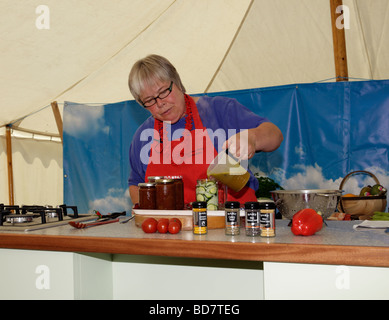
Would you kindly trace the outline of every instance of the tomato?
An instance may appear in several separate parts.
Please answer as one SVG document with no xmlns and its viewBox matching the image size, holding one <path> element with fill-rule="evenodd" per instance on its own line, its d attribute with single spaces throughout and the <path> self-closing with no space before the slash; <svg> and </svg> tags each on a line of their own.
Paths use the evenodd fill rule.
<svg viewBox="0 0 389 320">
<path fill-rule="evenodd" d="M 168 229 L 169 233 L 174 234 L 178 233 L 181 229 L 181 228 L 180 224 L 176 221 L 171 221 L 170 223 L 169 221 Z"/>
<path fill-rule="evenodd" d="M 163 219 L 159 219 L 157 225 L 157 229 L 159 233 L 166 233 L 168 230 L 169 220 L 165 218 L 161 218 Z"/>
<path fill-rule="evenodd" d="M 169 220 L 169 224 L 171 222 L 177 222 L 180 226 L 180 230 L 182 228 L 182 224 L 180 220 L 181 219 L 176 218 L 172 218 Z"/>
<path fill-rule="evenodd" d="M 152 233 L 156 232 L 157 228 L 157 220 L 153 218 L 148 218 L 144 220 L 142 224 L 142 230 L 146 233 Z"/>
</svg>

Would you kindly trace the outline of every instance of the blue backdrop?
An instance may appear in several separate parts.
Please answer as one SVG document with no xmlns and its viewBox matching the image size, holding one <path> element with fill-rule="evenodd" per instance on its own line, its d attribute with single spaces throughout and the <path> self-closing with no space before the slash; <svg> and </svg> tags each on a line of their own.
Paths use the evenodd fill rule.
<svg viewBox="0 0 389 320">
<path fill-rule="evenodd" d="M 270 153 L 259 153 L 249 162 L 252 171 L 261 175 L 270 177 L 286 189 L 317 188 L 337 189 L 346 174 L 356 170 L 365 170 L 374 174 L 386 188 L 389 184 L 388 170 L 389 126 L 389 80 L 374 81 L 298 84 L 256 89 L 211 93 L 210 96 L 221 95 L 235 98 L 256 113 L 266 117 L 280 128 L 284 135 L 284 141 L 279 149 Z M 103 213 L 129 210 L 132 204 L 129 199 L 127 181 L 129 174 L 128 150 L 135 130 L 150 114 L 134 101 L 125 101 L 112 104 L 82 104 L 66 102 L 64 108 L 64 135 L 63 154 L 64 176 L 64 202 L 70 205 L 77 205 L 82 214 L 96 209 Z M 346 192 L 357 192 L 365 184 L 374 183 L 368 175 L 347 180 L 344 188 Z"/>
</svg>

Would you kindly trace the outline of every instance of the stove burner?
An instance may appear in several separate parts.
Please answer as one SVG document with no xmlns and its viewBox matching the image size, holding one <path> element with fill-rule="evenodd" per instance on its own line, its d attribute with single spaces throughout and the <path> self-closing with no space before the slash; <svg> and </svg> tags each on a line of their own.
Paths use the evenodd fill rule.
<svg viewBox="0 0 389 320">
<path fill-rule="evenodd" d="M 10 214 L 12 215 L 7 215 L 5 216 L 6 220 L 6 222 L 13 224 L 20 223 L 24 223 L 33 221 L 34 217 L 34 215 L 32 214 Z"/>
<path fill-rule="evenodd" d="M 58 217 L 58 213 L 54 210 L 51 210 L 46 212 L 46 216 L 49 218 L 56 218 Z"/>
<path fill-rule="evenodd" d="M 79 217 L 78 213 L 77 206 L 66 206 L 65 204 L 61 205 L 56 208 L 49 206 L 45 206 L 31 205 L 33 206 L 24 205 L 20 207 L 15 205 L 10 206 L 2 204 L 0 204 L 0 227 L 5 222 L 12 224 L 12 225 L 30 222 L 39 220 L 37 223 L 43 224 L 47 223 L 47 217 L 50 221 L 49 222 L 59 221 L 63 221 L 64 215 L 72 219 L 75 219 Z M 72 215 L 68 214 L 67 209 L 71 209 L 74 213 Z"/>
</svg>

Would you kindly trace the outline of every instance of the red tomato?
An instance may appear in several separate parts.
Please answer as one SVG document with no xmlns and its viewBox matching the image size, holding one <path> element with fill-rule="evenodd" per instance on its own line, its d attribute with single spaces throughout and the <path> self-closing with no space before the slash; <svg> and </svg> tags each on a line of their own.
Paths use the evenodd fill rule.
<svg viewBox="0 0 389 320">
<path fill-rule="evenodd" d="M 349 214 L 347 214 L 345 215 L 343 220 L 351 221 L 351 215 Z"/>
<path fill-rule="evenodd" d="M 142 224 L 142 230 L 146 233 L 152 233 L 156 232 L 157 228 L 157 220 L 153 218 L 148 218 L 144 220 Z"/>
<path fill-rule="evenodd" d="M 171 222 L 177 222 L 180 226 L 180 230 L 182 228 L 182 224 L 180 220 L 181 219 L 176 218 L 172 218 L 169 220 L 169 224 Z"/>
<path fill-rule="evenodd" d="M 168 230 L 169 220 L 165 218 L 161 218 L 163 219 L 159 219 L 157 225 L 157 229 L 159 233 L 166 233 Z"/>
<path fill-rule="evenodd" d="M 171 221 L 170 223 L 169 221 L 168 229 L 169 233 L 174 234 L 178 233 L 181 229 L 181 228 L 180 224 L 176 221 Z"/>
</svg>

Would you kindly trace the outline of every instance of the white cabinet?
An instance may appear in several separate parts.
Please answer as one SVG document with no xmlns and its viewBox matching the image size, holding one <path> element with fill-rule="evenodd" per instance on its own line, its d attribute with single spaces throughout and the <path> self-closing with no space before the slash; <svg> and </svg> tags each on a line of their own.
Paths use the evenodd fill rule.
<svg viewBox="0 0 389 320">
<path fill-rule="evenodd" d="M 249 261 L 237 261 L 206 259 L 161 257 L 147 256 L 113 255 L 113 277 L 114 299 L 132 299 L 203 300 L 233 300 L 237 299 L 256 300 L 262 300 L 264 296 L 263 291 L 263 269 L 262 262 Z"/>
<path fill-rule="evenodd" d="M 28 250 L 0 249 L 0 299 L 112 299 L 112 272 L 111 255 L 105 254 L 91 255 L 87 255 L 68 252 L 55 252 Z"/>
<path fill-rule="evenodd" d="M 375 299 L 388 299 L 389 295 L 389 268 L 375 267 L 367 267 L 336 265 L 308 264 L 284 263 L 264 262 L 264 285 L 265 299 L 277 299 L 281 300 L 286 299 L 348 299 L 362 300 Z"/>
<path fill-rule="evenodd" d="M 389 295 L 389 268 L 304 264 L 206 259 L 104 254 L 89 254 L 66 252 L 55 252 L 32 250 L 0 249 L 0 299 L 133 299 L 160 300 L 191 299 L 195 300 L 280 299 L 387 299 Z"/>
<path fill-rule="evenodd" d="M 26 250 L 0 249 L 0 299 L 257 299 L 263 299 L 263 270 L 261 262 L 230 261 L 206 259 L 192 259 L 144 256 L 97 254 L 88 254 Z M 242 290 L 242 283 L 248 283 L 246 287 Z M 173 282 L 174 288 L 170 290 Z"/>
</svg>

